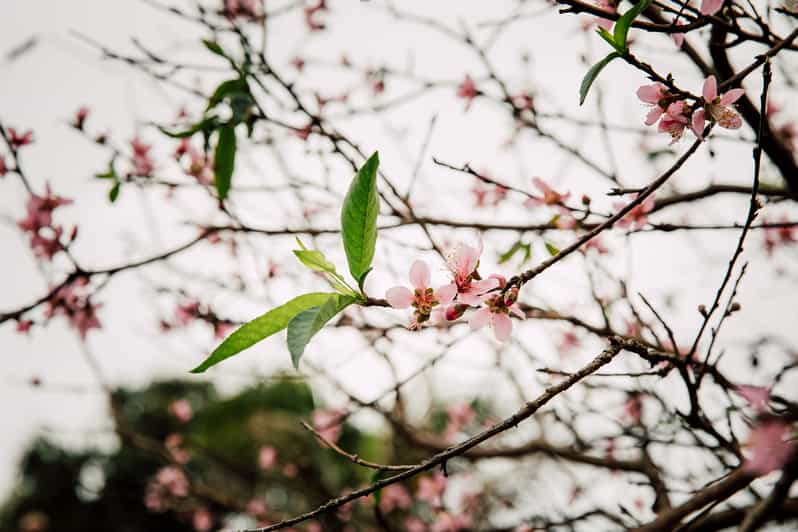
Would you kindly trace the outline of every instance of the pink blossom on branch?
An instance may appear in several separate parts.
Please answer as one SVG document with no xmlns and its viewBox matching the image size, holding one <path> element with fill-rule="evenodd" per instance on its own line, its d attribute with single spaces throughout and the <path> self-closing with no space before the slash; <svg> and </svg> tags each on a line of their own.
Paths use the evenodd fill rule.
<svg viewBox="0 0 798 532">
<path fill-rule="evenodd" d="M 566 200 L 570 197 L 570 193 L 560 193 L 556 191 L 542 179 L 538 177 L 533 178 L 533 183 L 542 194 L 542 198 L 530 198 L 525 202 L 525 206 L 540 206 L 544 205 L 553 206 L 562 206 Z"/>
<path fill-rule="evenodd" d="M 34 141 L 33 134 L 33 130 L 28 130 L 22 133 L 10 126 L 7 130 L 9 142 L 15 150 L 23 146 L 32 144 Z"/>
<path fill-rule="evenodd" d="M 526 318 L 520 307 L 515 302 L 518 292 L 517 286 L 505 295 L 499 294 L 491 297 L 485 301 L 484 306 L 472 314 L 469 320 L 469 324 L 473 330 L 478 330 L 489 324 L 493 330 L 495 338 L 499 341 L 505 341 L 510 338 L 512 331 L 512 321 L 510 318 L 510 313 L 521 319 Z M 497 276 L 492 276 L 498 280 L 500 288 L 503 288 L 505 284 L 504 278 Z"/>
<path fill-rule="evenodd" d="M 622 219 L 617 222 L 618 227 L 623 228 L 642 229 L 648 222 L 648 213 L 652 211 L 655 205 L 655 201 L 653 196 L 650 196 L 641 203 L 632 208 Z M 617 203 L 613 206 L 617 209 L 622 209 L 625 205 L 621 203 Z"/>
<path fill-rule="evenodd" d="M 766 420 L 758 424 L 752 429 L 747 445 L 750 450 L 750 454 L 745 463 L 745 469 L 758 476 L 767 474 L 782 467 L 790 458 L 794 450 L 795 444 L 790 440 L 793 432 L 790 425 L 780 420 Z"/>
<path fill-rule="evenodd" d="M 719 96 L 717 90 L 717 82 L 715 76 L 710 76 L 705 79 L 702 94 L 705 103 L 704 107 L 697 109 L 693 112 L 691 129 L 697 138 L 701 139 L 705 125 L 707 113 L 720 126 L 727 129 L 739 129 L 742 125 L 742 119 L 732 106 L 744 93 L 744 89 L 738 88 L 730 90 Z"/>
<path fill-rule="evenodd" d="M 480 256 L 482 252 L 482 245 L 480 241 L 479 247 L 475 247 L 460 243 L 446 253 L 447 266 L 453 275 L 453 282 L 440 290 L 446 289 L 443 295 L 456 294 L 456 302 L 468 305 L 479 306 L 487 296 L 487 292 L 499 287 L 499 280 L 494 278 L 481 279 L 477 271 Z"/>
<path fill-rule="evenodd" d="M 699 10 L 702 15 L 709 16 L 716 14 L 723 7 L 724 0 L 702 0 L 702 2 Z"/>
<path fill-rule="evenodd" d="M 472 78 L 468 75 L 466 75 L 463 81 L 457 86 L 457 96 L 462 99 L 466 100 L 466 110 L 469 109 L 473 100 L 479 93 Z"/>
<path fill-rule="evenodd" d="M 193 416 L 193 409 L 190 402 L 186 399 L 178 399 L 170 403 L 168 409 L 170 414 L 176 418 L 180 423 L 185 423 L 191 420 Z"/>
<path fill-rule="evenodd" d="M 452 301 L 456 293 L 456 289 L 448 285 L 435 290 L 429 287 L 430 283 L 430 270 L 425 262 L 418 260 L 411 265 L 409 277 L 413 290 L 400 286 L 391 287 L 386 293 L 386 299 L 393 308 L 404 309 L 412 306 L 415 310 L 409 327 L 411 330 L 417 329 L 430 318 L 433 308 L 440 304 L 445 305 Z"/>
</svg>

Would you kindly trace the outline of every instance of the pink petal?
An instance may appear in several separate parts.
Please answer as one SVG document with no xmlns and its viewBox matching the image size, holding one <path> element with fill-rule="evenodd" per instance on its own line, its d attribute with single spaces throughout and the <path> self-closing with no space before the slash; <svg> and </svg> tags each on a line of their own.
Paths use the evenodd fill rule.
<svg viewBox="0 0 798 532">
<path fill-rule="evenodd" d="M 472 288 L 479 293 L 484 293 L 488 291 L 499 287 L 501 283 L 500 279 L 492 276 L 491 277 L 470 283 Z"/>
<path fill-rule="evenodd" d="M 410 271 L 410 275 L 409 275 L 411 283 L 415 288 L 422 290 L 426 289 L 430 283 L 430 271 L 426 263 L 420 260 L 416 260 L 412 265 Z"/>
<path fill-rule="evenodd" d="M 469 324 L 472 330 L 477 330 L 481 328 L 490 323 L 491 319 L 491 311 L 487 308 L 482 308 L 471 315 L 469 319 Z"/>
<path fill-rule="evenodd" d="M 685 39 L 685 35 L 682 33 L 672 33 L 671 37 L 673 41 L 676 45 L 677 47 L 681 47 L 683 44 Z"/>
<path fill-rule="evenodd" d="M 720 103 L 722 105 L 728 105 L 733 103 L 737 101 L 745 93 L 744 89 L 740 88 L 736 88 L 730 90 L 726 92 L 721 96 Z"/>
<path fill-rule="evenodd" d="M 548 192 L 553 192 L 553 189 L 544 181 L 539 177 L 535 177 L 534 179 L 533 177 L 533 183 L 540 191 L 545 193 Z"/>
<path fill-rule="evenodd" d="M 715 77 L 711 75 L 705 79 L 703 86 L 702 93 L 703 98 L 708 104 L 712 102 L 717 96 L 717 82 Z M 704 0 L 704 4 L 702 4 L 702 14 L 703 12 L 703 5 L 710 1 L 717 1 L 715 0 Z"/>
<path fill-rule="evenodd" d="M 664 111 L 662 108 L 657 105 L 657 106 L 651 108 L 651 109 L 647 115 L 645 121 L 645 125 L 650 126 L 657 122 L 662 115 Z"/>
<path fill-rule="evenodd" d="M 397 286 L 390 289 L 386 292 L 386 299 L 391 307 L 398 309 L 402 309 L 410 307 L 414 298 L 414 294 L 408 289 L 405 287 Z"/>
<path fill-rule="evenodd" d="M 493 315 L 493 327 L 495 338 L 500 341 L 505 341 L 510 338 L 512 330 L 512 322 L 509 316 L 503 313 L 498 313 Z"/>
<path fill-rule="evenodd" d="M 526 317 L 525 313 L 523 311 L 517 303 L 510 306 L 509 309 L 511 313 L 520 319 L 525 319 Z"/>
<path fill-rule="evenodd" d="M 451 284 L 445 285 L 439 288 L 435 292 L 435 297 L 440 304 L 444 305 L 449 303 L 454 300 L 454 299 L 457 294 L 457 288 L 456 284 L 452 283 Z"/>
<path fill-rule="evenodd" d="M 644 85 L 638 88 L 637 95 L 640 100 L 646 103 L 653 104 L 657 104 L 662 97 L 664 86 L 658 83 L 648 85 Z"/>
<path fill-rule="evenodd" d="M 723 4 L 723 0 L 703 0 L 700 7 L 700 13 L 704 15 L 713 15 L 718 12 L 721 8 Z"/>
<path fill-rule="evenodd" d="M 703 140 L 703 133 L 705 126 L 705 112 L 704 108 L 700 108 L 693 113 L 692 120 L 692 124 L 691 128 L 693 132 L 698 139 Z"/>
</svg>

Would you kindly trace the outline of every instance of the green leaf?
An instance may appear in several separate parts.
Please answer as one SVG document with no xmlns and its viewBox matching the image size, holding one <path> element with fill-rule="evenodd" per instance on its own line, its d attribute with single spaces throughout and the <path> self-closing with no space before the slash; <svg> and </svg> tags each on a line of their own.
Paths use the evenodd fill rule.
<svg viewBox="0 0 798 532">
<path fill-rule="evenodd" d="M 109 191 L 108 196 L 111 203 L 113 203 L 117 200 L 120 190 L 120 182 L 117 180 Z"/>
<path fill-rule="evenodd" d="M 287 343 L 294 367 L 298 369 L 299 362 L 305 348 L 312 338 L 328 321 L 355 301 L 354 297 L 346 295 L 330 294 L 324 303 L 301 312 L 291 319 L 287 327 Z"/>
<path fill-rule="evenodd" d="M 207 359 L 191 371 L 191 373 L 201 373 L 222 361 L 237 354 L 264 339 L 286 328 L 293 317 L 303 311 L 322 304 L 329 299 L 332 294 L 328 293 L 310 293 L 299 296 L 243 325 L 227 337 L 211 354 Z"/>
<path fill-rule="evenodd" d="M 240 93 L 244 94 L 248 96 L 249 92 L 246 81 L 240 78 L 229 80 L 223 82 L 215 89 L 214 93 L 210 96 L 206 110 L 209 110 L 219 104 L 227 97 L 231 97 L 235 94 Z"/>
<path fill-rule="evenodd" d="M 326 278 L 329 283 L 337 292 L 347 295 L 357 296 L 357 293 L 348 285 L 343 277 L 338 273 L 335 265 L 326 259 L 325 255 L 321 251 L 307 249 L 298 237 L 296 240 L 301 249 L 292 251 L 301 263 L 313 271 L 324 273 Z"/>
<path fill-rule="evenodd" d="M 231 181 L 234 167 L 236 148 L 236 138 L 234 126 L 226 125 L 219 129 L 219 133 L 214 158 L 215 184 L 220 201 L 226 198 L 231 186 Z"/>
<path fill-rule="evenodd" d="M 183 131 L 171 131 L 159 126 L 159 130 L 166 135 L 170 137 L 179 139 L 188 138 L 201 131 L 207 133 L 211 132 L 218 127 L 218 117 L 211 115 L 206 117 L 201 121 L 195 124 L 188 129 Z"/>
<path fill-rule="evenodd" d="M 114 166 L 115 160 L 113 157 L 109 163 L 108 170 L 104 173 L 95 174 L 95 177 L 99 179 L 112 179 L 117 180 L 118 178 Z"/>
<path fill-rule="evenodd" d="M 549 242 L 545 242 L 545 246 L 549 254 L 552 256 L 558 255 L 560 252 L 559 248 L 556 247 L 556 246 Z"/>
<path fill-rule="evenodd" d="M 614 40 L 616 44 L 616 48 L 623 52 L 625 52 L 627 48 L 627 35 L 633 21 L 638 16 L 651 4 L 653 0 L 641 0 L 629 10 L 622 15 L 616 22 L 614 28 Z"/>
<path fill-rule="evenodd" d="M 584 102 L 591 86 L 603 68 L 613 60 L 620 57 L 619 52 L 612 52 L 603 59 L 591 67 L 583 78 L 580 88 L 580 104 L 581 106 Z"/>
<path fill-rule="evenodd" d="M 376 182 L 379 159 L 376 151 L 360 169 L 351 184 L 342 206 L 341 217 L 342 237 L 350 272 L 355 280 L 360 281 L 371 265 L 374 254 L 377 235 L 376 221 L 379 210 L 379 203 Z"/>
<path fill-rule="evenodd" d="M 605 29 L 599 26 L 596 31 L 599 36 L 603 39 L 615 49 L 621 52 L 624 50 L 620 49 L 618 45 L 614 39 L 613 35 L 611 34 Z"/>
<path fill-rule="evenodd" d="M 515 242 L 511 248 L 499 256 L 498 263 L 503 264 L 507 262 L 513 258 L 517 252 L 523 250 L 524 252 L 524 256 L 521 264 L 525 263 L 531 258 L 532 252 L 531 248 L 531 244 L 522 242 L 520 240 Z"/>
<path fill-rule="evenodd" d="M 202 40 L 203 43 L 208 50 L 215 54 L 226 58 L 226 54 L 222 48 L 217 42 L 209 40 Z"/>
</svg>

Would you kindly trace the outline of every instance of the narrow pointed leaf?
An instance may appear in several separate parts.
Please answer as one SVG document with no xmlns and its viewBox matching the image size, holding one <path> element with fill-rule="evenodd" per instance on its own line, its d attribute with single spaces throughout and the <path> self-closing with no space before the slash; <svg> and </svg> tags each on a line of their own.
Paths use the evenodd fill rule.
<svg viewBox="0 0 798 532">
<path fill-rule="evenodd" d="M 236 138 L 234 126 L 227 125 L 220 128 L 219 132 L 214 161 L 215 180 L 215 184 L 218 194 L 220 200 L 224 200 L 227 196 L 231 186 L 231 181 L 234 168 L 236 149 Z"/>
<path fill-rule="evenodd" d="M 342 206 L 341 217 L 342 236 L 350 273 L 355 280 L 360 281 L 371 265 L 375 249 L 377 234 L 376 222 L 379 209 L 379 203 L 376 182 L 379 159 L 376 151 L 360 169 L 351 184 Z"/>
<path fill-rule="evenodd" d="M 315 334 L 325 326 L 332 318 L 354 302 L 355 298 L 351 296 L 331 294 L 323 304 L 303 311 L 290 320 L 287 327 L 287 342 L 294 367 L 298 369 L 300 359 L 304 352 L 305 348 Z"/>
<path fill-rule="evenodd" d="M 622 51 L 627 50 L 627 36 L 632 23 L 635 19 L 638 16 L 651 4 L 653 0 L 641 0 L 621 16 L 616 22 L 614 28 L 614 42 L 616 43 L 616 47 Z"/>
<path fill-rule="evenodd" d="M 598 76 L 604 67 L 612 61 L 621 55 L 617 52 L 612 52 L 603 59 L 590 68 L 584 77 L 580 87 L 580 104 L 581 106 L 584 102 L 591 86 Z"/>
<path fill-rule="evenodd" d="M 293 317 L 305 310 L 323 304 L 333 294 L 325 293 L 309 293 L 297 297 L 241 326 L 224 340 L 203 363 L 190 371 L 194 373 L 201 373 L 222 361 L 235 355 L 262 340 L 286 328 Z"/>
</svg>

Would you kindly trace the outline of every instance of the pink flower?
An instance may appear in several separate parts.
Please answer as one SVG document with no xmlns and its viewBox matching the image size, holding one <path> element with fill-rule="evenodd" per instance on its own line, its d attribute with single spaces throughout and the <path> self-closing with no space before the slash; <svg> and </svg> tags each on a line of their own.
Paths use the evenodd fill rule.
<svg viewBox="0 0 798 532">
<path fill-rule="evenodd" d="M 81 106 L 76 112 L 71 125 L 77 129 L 82 130 L 84 126 L 86 120 L 89 114 L 89 108 L 85 106 Z"/>
<path fill-rule="evenodd" d="M 642 396 L 638 393 L 630 393 L 624 404 L 624 410 L 627 417 L 632 424 L 639 424 L 642 418 L 643 408 Z"/>
<path fill-rule="evenodd" d="M 794 443 L 788 440 L 792 431 L 790 425 L 782 421 L 774 420 L 761 422 L 752 429 L 748 442 L 751 452 L 745 463 L 745 469 L 758 476 L 764 475 L 780 468 L 788 461 L 793 451 Z"/>
<path fill-rule="evenodd" d="M 705 124 L 707 114 L 722 127 L 728 129 L 739 129 L 742 124 L 742 119 L 731 105 L 735 102 L 744 94 L 744 90 L 740 88 L 732 89 L 719 96 L 717 92 L 717 82 L 715 76 L 710 76 L 705 79 L 703 87 L 702 94 L 705 103 L 704 107 L 694 111 L 692 118 L 692 123 L 691 128 L 696 136 L 701 140 Z"/>
<path fill-rule="evenodd" d="M 440 499 L 446 488 L 447 483 L 447 479 L 440 471 L 430 476 L 424 476 L 419 479 L 416 494 L 416 498 L 426 502 L 432 506 L 436 507 L 440 505 Z"/>
<path fill-rule="evenodd" d="M 765 229 L 764 233 L 765 241 L 765 247 L 768 253 L 772 254 L 773 250 L 779 245 L 786 245 L 798 242 L 798 237 L 796 237 L 796 227 L 785 226 L 783 227 L 773 227 Z M 783 223 L 787 223 L 788 219 L 783 216 L 778 220 Z"/>
<path fill-rule="evenodd" d="M 637 93 L 638 98 L 645 103 L 649 104 L 651 108 L 645 120 L 645 125 L 652 125 L 657 122 L 665 111 L 665 108 L 661 102 L 668 97 L 668 93 L 667 89 L 661 82 L 648 85 L 644 85 L 638 88 Z"/>
<path fill-rule="evenodd" d="M 305 60 L 298 56 L 296 56 L 291 60 L 291 64 L 297 71 L 301 72 L 303 69 L 305 65 Z"/>
<path fill-rule="evenodd" d="M 250 515 L 257 518 L 265 515 L 267 511 L 267 506 L 263 499 L 252 499 L 247 503 L 246 508 L 246 512 Z"/>
<path fill-rule="evenodd" d="M 486 325 L 490 325 L 494 332 L 495 338 L 499 341 L 505 341 L 510 338 L 512 330 L 512 321 L 509 316 L 510 313 L 521 319 L 525 318 L 524 313 L 515 301 L 518 295 L 518 288 L 514 287 L 505 295 L 499 294 L 491 297 L 485 300 L 484 306 L 472 314 L 469 320 L 469 324 L 474 331 L 478 330 Z M 498 288 L 504 288 L 506 282 L 503 277 L 496 275 L 490 277 L 494 279 L 498 282 Z"/>
<path fill-rule="evenodd" d="M 190 452 L 183 448 L 184 442 L 183 435 L 174 433 L 168 435 L 164 441 L 164 445 L 169 451 L 175 461 L 180 464 L 185 464 L 190 460 L 191 456 Z"/>
<path fill-rule="evenodd" d="M 192 522 L 194 529 L 198 532 L 209 532 L 213 526 L 214 519 L 210 511 L 203 507 L 201 507 L 193 512 Z"/>
<path fill-rule="evenodd" d="M 133 165 L 133 171 L 135 175 L 142 176 L 151 176 L 155 169 L 155 164 L 152 159 L 150 153 L 151 145 L 145 144 L 137 137 L 131 140 L 131 146 L 133 153 L 132 159 Z"/>
<path fill-rule="evenodd" d="M 429 320 L 433 307 L 451 302 L 456 293 L 456 289 L 448 285 L 435 290 L 429 287 L 430 281 L 430 271 L 425 262 L 418 260 L 411 265 L 409 277 L 413 290 L 400 286 L 391 287 L 386 293 L 386 299 L 393 308 L 404 309 L 411 306 L 415 309 L 409 329 L 417 329 L 423 323 Z"/>
<path fill-rule="evenodd" d="M 770 399 L 770 388 L 746 385 L 739 385 L 734 388 L 735 391 L 746 400 L 751 407 L 758 413 L 767 412 Z"/>
<path fill-rule="evenodd" d="M 446 257 L 447 266 L 453 275 L 453 283 L 438 290 L 444 290 L 443 295 L 448 296 L 454 293 L 458 303 L 477 306 L 487 297 L 486 293 L 500 285 L 497 278 L 480 279 L 477 269 L 482 249 L 482 244 L 475 248 L 461 243 L 447 252 Z"/>
<path fill-rule="evenodd" d="M 403 525 L 403 529 L 407 532 L 427 532 L 428 528 L 426 524 L 423 521 L 416 517 L 409 517 L 404 520 Z"/>
<path fill-rule="evenodd" d="M 407 489 L 402 484 L 392 484 L 382 489 L 380 500 L 380 508 L 383 513 L 387 514 L 391 512 L 395 509 L 408 509 L 412 504 L 412 499 Z"/>
<path fill-rule="evenodd" d="M 658 131 L 662 132 L 666 132 L 672 136 L 671 145 L 680 140 L 685 128 L 688 124 L 689 120 L 685 113 L 687 110 L 687 106 L 685 102 L 681 100 L 669 104 L 664 113 L 660 119 L 658 127 Z"/>
<path fill-rule="evenodd" d="M 713 15 L 718 12 L 721 8 L 723 4 L 724 0 L 702 0 L 700 8 L 700 14 L 707 16 Z"/>
<path fill-rule="evenodd" d="M 68 320 L 71 326 L 78 330 L 81 338 L 85 339 L 88 330 L 102 327 L 95 313 L 101 306 L 90 301 L 90 295 L 86 293 L 84 289 L 88 284 L 88 277 L 78 277 L 74 281 L 58 290 L 50 299 L 44 315 L 49 319 L 57 315 L 64 315 Z"/>
<path fill-rule="evenodd" d="M 192 419 L 193 415 L 193 409 L 190 402 L 185 399 L 178 399 L 170 403 L 168 408 L 170 414 L 176 418 L 180 423 L 185 423 Z"/>
<path fill-rule="evenodd" d="M 23 334 L 28 334 L 32 325 L 33 325 L 33 321 L 29 320 L 22 319 L 17 321 L 16 328 L 16 332 Z"/>
<path fill-rule="evenodd" d="M 267 471 L 273 468 L 277 461 L 277 452 L 275 448 L 270 446 L 264 446 L 259 449 L 258 460 L 258 464 L 259 468 L 263 471 Z"/>
<path fill-rule="evenodd" d="M 560 193 L 556 191 L 540 178 L 536 176 L 533 180 L 534 185 L 539 189 L 542 194 L 542 198 L 530 198 L 525 202 L 525 206 L 556 205 L 562 206 L 565 201 L 570 197 L 570 193 Z"/>
<path fill-rule="evenodd" d="M 335 443 L 339 439 L 342 432 L 343 412 L 339 410 L 328 409 L 326 410 L 314 410 L 312 417 L 312 422 L 313 426 L 325 440 Z"/>
<path fill-rule="evenodd" d="M 653 196 L 649 196 L 640 204 L 631 209 L 622 219 L 617 222 L 617 225 L 622 228 L 635 228 L 639 229 L 645 226 L 648 222 L 647 214 L 654 209 L 655 201 Z M 624 204 L 617 203 L 614 205 L 616 209 L 624 208 Z"/>
<path fill-rule="evenodd" d="M 444 512 L 439 515 L 437 519 L 430 529 L 431 532 L 457 532 L 471 528 L 473 524 L 471 517 L 464 515 L 454 515 Z"/>
<path fill-rule="evenodd" d="M 9 142 L 15 150 L 26 145 L 32 144 L 34 140 L 33 137 L 33 130 L 28 130 L 23 133 L 18 132 L 14 127 L 7 128 Z"/>
<path fill-rule="evenodd" d="M 18 223 L 18 227 L 24 231 L 35 232 L 42 228 L 48 227 L 52 225 L 52 214 L 55 209 L 65 205 L 71 204 L 72 200 L 68 199 L 52 194 L 51 188 L 48 182 L 45 187 L 45 196 L 40 196 L 32 194 L 27 203 L 27 217 Z"/>
<path fill-rule="evenodd" d="M 579 348 L 581 344 L 579 337 L 574 331 L 568 330 L 563 333 L 558 346 L 558 350 L 564 353 L 567 353 Z"/>
<path fill-rule="evenodd" d="M 256 17 L 256 4 L 255 0 L 225 0 L 225 11 L 228 17 L 234 17 L 241 16 L 252 17 Z"/>
<path fill-rule="evenodd" d="M 157 484 L 166 489 L 169 495 L 180 497 L 184 497 L 188 496 L 189 486 L 188 480 L 183 472 L 175 466 L 166 466 L 157 471 L 155 478 Z"/>
<path fill-rule="evenodd" d="M 468 110 L 473 100 L 478 93 L 473 80 L 469 75 L 466 75 L 464 80 L 458 85 L 457 90 L 457 96 L 466 100 L 466 110 Z"/>
<path fill-rule="evenodd" d="M 600 236 L 598 236 L 593 238 L 586 243 L 582 249 L 585 254 L 590 250 L 594 250 L 601 255 L 609 253 L 609 249 L 605 246 Z"/>
<path fill-rule="evenodd" d="M 466 403 L 462 403 L 460 404 L 450 406 L 447 410 L 448 421 L 444 433 L 447 440 L 451 439 L 465 427 L 473 422 L 476 416 L 476 412 L 470 404 Z"/>
</svg>

